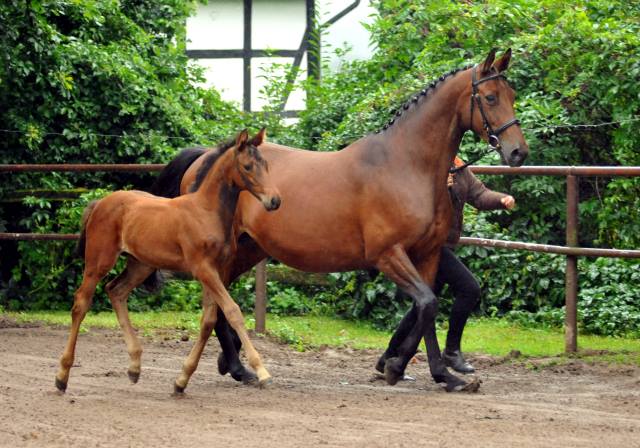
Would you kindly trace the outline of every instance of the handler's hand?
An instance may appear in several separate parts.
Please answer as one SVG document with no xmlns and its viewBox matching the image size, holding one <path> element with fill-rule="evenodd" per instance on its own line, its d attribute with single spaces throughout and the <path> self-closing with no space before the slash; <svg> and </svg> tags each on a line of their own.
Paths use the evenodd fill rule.
<svg viewBox="0 0 640 448">
<path fill-rule="evenodd" d="M 510 210 L 514 208 L 515 206 L 515 200 L 512 196 L 508 195 L 504 197 L 500 199 L 500 201 L 505 208 Z"/>
<path fill-rule="evenodd" d="M 451 173 L 448 174 L 447 183 L 447 187 L 451 188 L 453 186 L 454 182 L 454 175 Z"/>
</svg>

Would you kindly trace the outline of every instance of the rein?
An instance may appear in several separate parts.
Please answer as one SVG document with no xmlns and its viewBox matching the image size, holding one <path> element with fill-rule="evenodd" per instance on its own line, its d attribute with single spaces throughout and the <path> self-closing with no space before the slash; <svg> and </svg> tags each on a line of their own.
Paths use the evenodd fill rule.
<svg viewBox="0 0 640 448">
<path fill-rule="evenodd" d="M 503 73 L 496 73 L 477 80 L 476 70 L 478 66 L 474 66 L 472 70 L 472 94 L 470 100 L 470 121 L 473 122 L 474 107 L 476 103 L 481 115 L 483 124 L 483 128 L 487 134 L 488 138 L 488 147 L 478 156 L 458 167 L 451 168 L 449 172 L 453 174 L 464 169 L 470 165 L 475 163 L 493 150 L 499 149 L 501 146 L 499 135 L 511 126 L 520 124 L 520 121 L 515 117 L 494 130 L 488 120 L 482 104 L 482 100 L 478 90 L 478 85 L 488 81 L 501 78 L 506 80 L 506 75 Z"/>
</svg>

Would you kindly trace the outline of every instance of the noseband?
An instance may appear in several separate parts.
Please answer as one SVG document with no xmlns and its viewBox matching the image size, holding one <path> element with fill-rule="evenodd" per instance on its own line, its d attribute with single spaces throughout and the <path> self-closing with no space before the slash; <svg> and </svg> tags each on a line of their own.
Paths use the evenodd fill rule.
<svg viewBox="0 0 640 448">
<path fill-rule="evenodd" d="M 489 145 L 494 149 L 499 149 L 501 146 L 499 135 L 513 125 L 519 125 L 519 120 L 515 117 L 498 128 L 494 130 L 488 120 L 482 104 L 482 100 L 478 90 L 478 85 L 484 82 L 496 79 L 501 78 L 506 80 L 506 76 L 502 73 L 496 73 L 480 79 L 477 79 L 476 70 L 478 66 L 474 66 L 472 70 L 472 94 L 470 104 L 470 121 L 473 122 L 474 105 L 476 102 L 480 112 L 483 124 L 483 127 L 487 134 Z"/>
</svg>

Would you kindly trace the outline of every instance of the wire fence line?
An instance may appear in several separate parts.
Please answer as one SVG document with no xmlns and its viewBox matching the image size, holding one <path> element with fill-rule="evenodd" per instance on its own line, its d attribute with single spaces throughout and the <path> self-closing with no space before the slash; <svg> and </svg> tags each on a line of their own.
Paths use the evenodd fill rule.
<svg viewBox="0 0 640 448">
<path fill-rule="evenodd" d="M 636 122 L 640 122 L 640 116 L 635 116 L 616 121 L 582 124 L 551 124 L 539 125 L 536 127 L 522 127 L 522 131 L 539 132 L 553 130 L 573 129 L 580 130 L 587 130 L 610 126 L 616 126 Z M 122 139 L 129 138 L 163 138 L 167 140 L 173 140 L 192 141 L 194 137 L 175 136 L 160 134 L 151 132 L 147 133 L 140 133 L 118 134 L 105 133 L 83 132 L 81 136 Z M 55 136 L 61 136 L 69 138 L 74 138 L 76 134 L 81 135 L 77 130 L 72 132 L 48 132 L 38 133 L 38 137 Z M 32 132 L 12 129 L 0 129 L 0 132 L 7 134 L 16 134 L 27 135 Z M 363 135 L 357 135 L 341 134 L 339 138 L 350 138 L 357 139 L 363 137 Z M 200 138 L 218 139 L 220 136 L 208 135 L 201 135 Z M 321 140 L 325 137 L 312 137 L 312 140 Z"/>
</svg>

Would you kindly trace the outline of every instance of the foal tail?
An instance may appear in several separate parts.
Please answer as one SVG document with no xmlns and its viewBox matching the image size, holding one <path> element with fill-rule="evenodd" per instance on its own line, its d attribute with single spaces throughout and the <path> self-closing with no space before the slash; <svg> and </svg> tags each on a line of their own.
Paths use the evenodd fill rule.
<svg viewBox="0 0 640 448">
<path fill-rule="evenodd" d="M 81 231 L 79 239 L 77 243 L 75 251 L 75 255 L 80 258 L 84 258 L 85 253 L 86 237 L 86 225 L 88 220 L 99 200 L 92 200 L 86 207 L 83 213 L 81 220 Z"/>
</svg>

